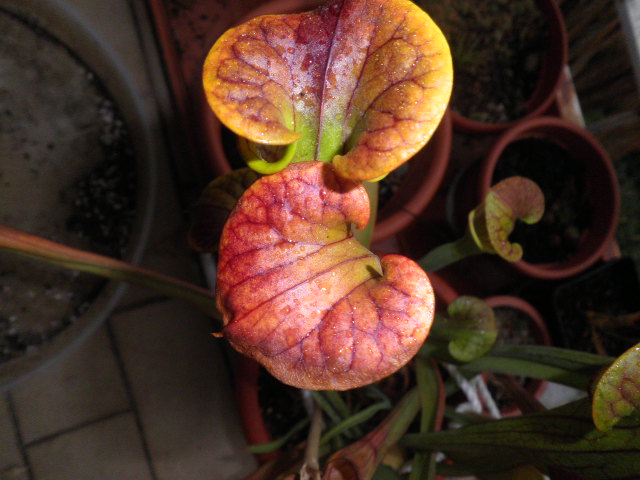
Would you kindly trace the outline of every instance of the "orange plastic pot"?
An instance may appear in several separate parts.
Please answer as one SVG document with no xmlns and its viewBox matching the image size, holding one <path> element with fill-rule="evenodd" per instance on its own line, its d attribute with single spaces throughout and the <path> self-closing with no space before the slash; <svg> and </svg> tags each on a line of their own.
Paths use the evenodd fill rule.
<svg viewBox="0 0 640 480">
<path fill-rule="evenodd" d="M 568 59 L 568 38 L 561 10 L 555 0 L 536 0 L 536 4 L 545 18 L 549 29 L 548 45 L 543 57 L 541 70 L 536 88 L 525 106 L 527 113 L 521 118 L 511 122 L 497 123 L 480 122 L 468 118 L 459 113 L 454 111 L 452 115 L 454 128 L 463 131 L 478 133 L 493 133 L 502 131 L 511 127 L 521 120 L 536 117 L 550 110 L 557 97 L 557 93 L 562 84 L 564 72 Z"/>
</svg>

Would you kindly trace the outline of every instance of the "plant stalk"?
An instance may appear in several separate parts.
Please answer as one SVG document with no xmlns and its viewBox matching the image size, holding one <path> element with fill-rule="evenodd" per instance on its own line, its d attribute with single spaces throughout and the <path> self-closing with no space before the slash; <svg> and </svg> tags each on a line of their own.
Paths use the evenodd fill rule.
<svg viewBox="0 0 640 480">
<path fill-rule="evenodd" d="M 321 435 L 324 425 L 322 413 L 322 409 L 316 403 L 313 413 L 304 456 L 304 463 L 300 472 L 300 476 L 301 480 L 320 480 L 320 470 L 319 459 L 320 441 Z"/>
<path fill-rule="evenodd" d="M 164 295 L 186 301 L 194 305 L 213 318 L 220 320 L 220 315 L 215 306 L 215 298 L 212 292 L 201 287 L 140 267 L 116 259 L 70 247 L 2 225 L 0 225 L 0 249 L 11 253 L 57 265 L 65 268 L 89 273 L 108 278 L 127 282 L 131 284 L 148 288 Z"/>
<path fill-rule="evenodd" d="M 479 254 L 483 252 L 475 242 L 471 234 L 468 231 L 464 236 L 457 240 L 449 243 L 444 244 L 434 249 L 417 262 L 427 272 L 434 272 L 463 259 L 470 256 Z"/>
<path fill-rule="evenodd" d="M 355 238 L 363 245 L 368 248 L 370 247 L 374 229 L 377 218 L 378 202 L 379 182 L 362 182 L 368 194 L 370 203 L 370 216 L 369 221 L 365 228 L 354 233 Z"/>
<path fill-rule="evenodd" d="M 415 362 L 417 383 L 421 406 L 421 415 L 419 428 L 420 433 L 425 433 L 435 428 L 437 412 L 439 405 L 438 399 L 440 387 L 437 376 L 436 367 L 434 363 L 428 359 L 421 357 L 417 357 Z M 409 480 L 434 480 L 436 468 L 435 454 L 431 452 L 417 452 L 412 462 Z"/>
</svg>

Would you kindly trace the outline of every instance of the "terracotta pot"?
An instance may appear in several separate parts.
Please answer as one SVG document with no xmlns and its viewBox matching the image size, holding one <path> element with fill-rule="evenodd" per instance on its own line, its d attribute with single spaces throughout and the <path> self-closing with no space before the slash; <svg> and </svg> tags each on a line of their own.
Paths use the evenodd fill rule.
<svg viewBox="0 0 640 480">
<path fill-rule="evenodd" d="M 521 118 L 511 122 L 499 123 L 486 123 L 472 120 L 455 111 L 452 116 L 454 128 L 464 131 L 481 133 L 498 132 L 511 127 L 520 120 L 534 117 L 548 111 L 556 100 L 557 92 L 562 82 L 565 67 L 568 60 L 568 38 L 561 10 L 555 0 L 536 0 L 536 4 L 545 18 L 549 29 L 548 47 L 544 54 L 539 79 L 535 90 L 525 106 L 527 113 Z"/>
<path fill-rule="evenodd" d="M 460 294 L 443 278 L 437 274 L 433 273 L 429 273 L 428 276 L 433 288 L 436 299 L 436 307 L 437 311 L 445 311 L 449 304 L 453 302 Z"/>
<path fill-rule="evenodd" d="M 558 118 L 544 116 L 525 120 L 503 133 L 494 144 L 484 160 L 473 165 L 460 179 L 450 193 L 451 201 L 449 205 L 448 215 L 451 223 L 460 233 L 465 227 L 467 213 L 481 202 L 494 182 L 494 175 L 505 149 L 515 142 L 526 139 L 538 139 L 547 141 L 565 150 L 580 167 L 585 183 L 583 187 L 588 196 L 592 212 L 589 224 L 582 233 L 579 239 L 576 252 L 563 259 L 548 263 L 530 263 L 523 260 L 510 264 L 503 262 L 492 262 L 509 266 L 517 272 L 531 277 L 546 280 L 561 279 L 575 275 L 587 269 L 609 252 L 620 213 L 620 201 L 619 188 L 614 168 L 607 153 L 594 137 L 582 128 Z"/>
<path fill-rule="evenodd" d="M 259 400 L 258 383 L 261 367 L 256 361 L 243 355 L 238 355 L 236 363 L 235 382 L 235 395 L 243 431 L 249 445 L 257 445 L 270 442 L 272 439 L 264 420 Z M 277 457 L 279 453 L 277 451 L 264 454 L 256 455 L 258 462 L 262 464 Z"/>
<path fill-rule="evenodd" d="M 522 313 L 527 317 L 528 327 L 534 339 L 536 345 L 552 345 L 551 337 L 546 324 L 540 313 L 528 302 L 518 297 L 506 295 L 499 295 L 486 298 L 485 300 L 488 305 L 494 309 L 502 307 L 512 309 Z M 528 379 L 525 385 L 525 389 L 536 398 L 539 398 L 544 392 L 548 384 L 547 381 L 536 379 Z M 514 402 L 501 408 L 502 417 L 520 414 L 520 410 Z"/>
</svg>

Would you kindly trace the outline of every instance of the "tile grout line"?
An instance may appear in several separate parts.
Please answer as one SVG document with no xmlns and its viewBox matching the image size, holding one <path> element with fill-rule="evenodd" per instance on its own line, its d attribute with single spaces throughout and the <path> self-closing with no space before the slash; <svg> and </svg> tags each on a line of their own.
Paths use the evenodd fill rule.
<svg viewBox="0 0 640 480">
<path fill-rule="evenodd" d="M 138 404 L 135 397 L 129 377 L 126 370 L 116 338 L 110 318 L 106 321 L 106 328 L 109 340 L 114 353 L 115 358 L 121 378 L 124 384 L 125 389 L 134 418 L 137 431 L 140 437 L 143 453 L 148 466 L 149 472 L 152 480 L 159 480 L 155 468 L 143 425 L 140 416 Z"/>
<path fill-rule="evenodd" d="M 5 396 L 14 432 L 17 442 L 17 446 L 25 468 L 26 468 L 27 476 L 29 480 L 35 480 L 30 460 L 28 456 L 26 447 L 22 433 L 20 428 L 20 424 L 14 402 L 13 395 L 8 391 Z"/>
<path fill-rule="evenodd" d="M 24 448 L 29 448 L 43 444 L 69 433 L 73 433 L 86 427 L 94 425 L 132 412 L 128 407 L 127 409 L 120 410 L 74 425 L 40 437 L 24 444 Z"/>
</svg>

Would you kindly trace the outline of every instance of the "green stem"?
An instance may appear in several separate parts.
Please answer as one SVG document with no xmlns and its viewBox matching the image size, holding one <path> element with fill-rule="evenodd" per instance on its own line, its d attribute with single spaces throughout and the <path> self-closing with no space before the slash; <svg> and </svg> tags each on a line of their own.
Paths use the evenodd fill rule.
<svg viewBox="0 0 640 480">
<path fill-rule="evenodd" d="M 124 281 L 131 284 L 148 288 L 167 296 L 184 300 L 198 307 L 207 314 L 214 318 L 221 318 L 215 307 L 215 297 L 211 291 L 183 281 L 118 260 L 66 246 L 0 224 L 0 249 L 13 253 L 70 269 L 89 273 L 112 279 Z"/>
<path fill-rule="evenodd" d="M 438 406 L 438 399 L 440 387 L 433 362 L 428 359 L 421 357 L 417 357 L 415 363 L 417 383 L 422 412 L 420 422 L 420 433 L 424 433 L 434 429 Z M 408 480 L 432 480 L 435 476 L 436 463 L 434 453 L 426 452 L 420 452 L 415 454 L 410 475 Z"/>
<path fill-rule="evenodd" d="M 364 182 L 363 184 L 369 196 L 370 202 L 370 218 L 368 223 L 365 228 L 354 233 L 355 238 L 363 245 L 368 248 L 370 246 L 377 217 L 378 202 L 379 182 Z"/>
<path fill-rule="evenodd" d="M 419 264 L 426 272 L 433 272 L 441 269 L 466 257 L 482 253 L 482 251 L 477 245 L 472 236 L 467 232 L 464 236 L 457 240 L 437 247 L 419 260 Z"/>
<path fill-rule="evenodd" d="M 304 463 L 300 473 L 300 478 L 305 478 L 305 475 L 309 475 L 306 478 L 320 478 L 319 454 L 320 450 L 320 440 L 322 431 L 324 426 L 321 408 L 316 404 L 314 410 L 312 417 L 310 430 L 308 435 L 304 458 Z"/>
</svg>

